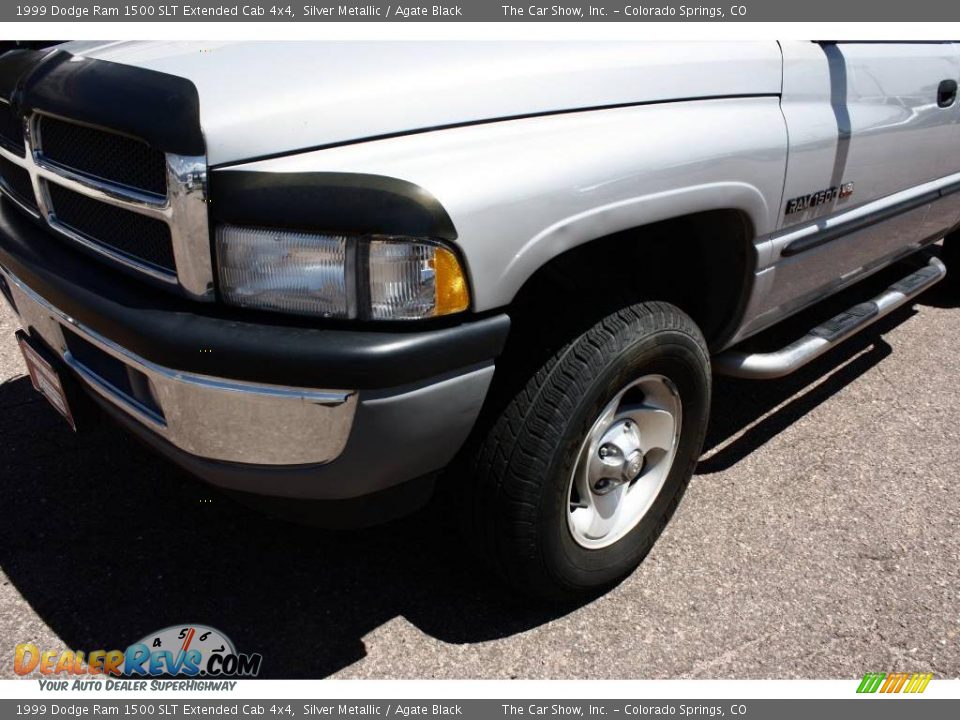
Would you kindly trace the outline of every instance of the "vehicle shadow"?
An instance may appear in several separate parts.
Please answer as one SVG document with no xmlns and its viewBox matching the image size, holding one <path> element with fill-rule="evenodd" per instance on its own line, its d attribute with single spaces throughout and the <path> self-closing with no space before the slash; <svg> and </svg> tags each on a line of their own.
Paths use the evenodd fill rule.
<svg viewBox="0 0 960 720">
<path fill-rule="evenodd" d="M 364 637 L 389 621 L 405 622 L 445 643 L 472 643 L 509 636 L 551 621 L 574 608 L 536 606 L 516 596 L 464 558 L 468 554 L 451 521 L 435 507 L 385 527 L 339 534 L 280 522 L 239 506 L 146 450 L 110 423 L 99 424 L 81 436 L 72 434 L 52 409 L 34 393 L 26 377 L 0 384 L 0 467 L 5 484 L 0 511 L 0 567 L 34 612 L 72 649 L 121 649 L 156 630 L 181 623 L 204 623 L 225 632 L 240 651 L 263 654 L 262 676 L 278 678 L 317 678 L 334 673 L 365 657 Z M 764 385 L 717 379 L 715 404 L 702 476 L 728 468 L 825 400 L 891 353 L 881 334 L 910 316 L 905 309 L 790 378 Z M 418 677 L 418 668 L 400 663 L 390 670 L 399 677 Z M 7 647 L 36 638 L 5 637 Z"/>
<path fill-rule="evenodd" d="M 76 436 L 33 390 L 26 376 L 0 384 L 0 466 L 5 487 L 0 509 L 0 565 L 11 583 L 39 617 L 72 649 L 122 649 L 157 629 L 184 623 L 205 623 L 226 633 L 239 651 L 263 654 L 262 677 L 315 679 L 335 672 L 365 657 L 364 636 L 397 617 L 425 632 L 448 643 L 477 642 L 515 634 L 560 616 L 569 608 L 536 606 L 519 598 L 474 566 L 452 523 L 433 506 L 407 519 L 378 528 L 352 532 L 330 532 L 276 520 L 244 508 L 149 452 L 130 436 L 106 422 Z M 36 639 L 26 636 L 3 638 L 6 648 Z M 400 676 L 417 676 L 417 667 L 396 667 Z"/>
<path fill-rule="evenodd" d="M 697 475 L 706 475 L 727 470 L 881 362 L 894 351 L 883 339 L 884 335 L 916 314 L 913 304 L 909 303 L 791 375 L 771 381 L 755 381 L 715 377 L 711 418 L 702 458 L 697 470 Z M 903 275 L 903 266 L 897 264 L 827 301 L 784 322 L 750 342 L 758 352 L 778 348 L 801 336 L 811 327 L 880 292 Z M 918 303 L 935 308 L 953 308 L 958 306 L 957 294 L 941 283 L 917 298 Z"/>
</svg>

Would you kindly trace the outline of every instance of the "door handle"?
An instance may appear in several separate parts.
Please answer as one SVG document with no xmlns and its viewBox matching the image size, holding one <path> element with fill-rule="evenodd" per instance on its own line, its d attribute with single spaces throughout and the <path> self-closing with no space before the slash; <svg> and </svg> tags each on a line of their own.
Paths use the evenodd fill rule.
<svg viewBox="0 0 960 720">
<path fill-rule="evenodd" d="M 958 91 L 958 84 L 956 80 L 948 79 L 943 81 L 939 84 L 937 96 L 937 103 L 940 108 L 946 108 L 952 106 L 956 100 Z"/>
</svg>

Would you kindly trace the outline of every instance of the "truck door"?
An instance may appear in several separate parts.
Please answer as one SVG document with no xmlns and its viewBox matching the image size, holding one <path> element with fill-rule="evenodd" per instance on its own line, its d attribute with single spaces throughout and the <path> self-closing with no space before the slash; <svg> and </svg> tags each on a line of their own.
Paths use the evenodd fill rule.
<svg viewBox="0 0 960 720">
<path fill-rule="evenodd" d="M 768 268 L 763 279 L 765 295 L 756 323 L 763 326 L 832 292 L 922 244 L 942 221 L 933 215 L 943 208 L 934 206 L 951 168 L 944 155 L 957 156 L 956 122 L 957 118 L 956 80 L 960 79 L 960 60 L 951 43 L 820 43 L 782 42 L 784 61 L 782 107 L 789 138 L 789 152 L 779 228 L 768 248 Z"/>
<path fill-rule="evenodd" d="M 940 95 L 938 105 L 945 106 L 943 115 L 947 121 L 937 129 L 942 137 L 938 137 L 940 166 L 938 174 L 940 178 L 952 178 L 942 194 L 940 199 L 934 202 L 924 221 L 924 236 L 942 235 L 960 224 L 960 98 L 955 97 L 952 104 L 947 104 L 951 92 L 956 93 L 957 86 L 960 82 L 960 44 L 953 43 L 949 46 L 952 54 L 955 71 L 955 75 L 942 81 L 939 87 Z"/>
</svg>

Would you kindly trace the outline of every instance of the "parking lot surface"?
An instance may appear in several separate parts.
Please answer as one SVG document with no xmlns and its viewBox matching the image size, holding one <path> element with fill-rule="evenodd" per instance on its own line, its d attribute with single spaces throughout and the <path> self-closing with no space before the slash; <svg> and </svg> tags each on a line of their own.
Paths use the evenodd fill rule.
<svg viewBox="0 0 960 720">
<path fill-rule="evenodd" d="M 261 652 L 267 677 L 490 678 L 853 678 L 869 671 L 933 672 L 936 678 L 960 675 L 960 292 L 940 287 L 792 377 L 764 384 L 716 379 L 711 429 L 702 462 L 673 521 L 639 570 L 616 590 L 576 607 L 544 608 L 516 596 L 477 568 L 449 520 L 435 507 L 392 525 L 360 532 L 332 533 L 273 520 L 235 504 L 154 455 L 109 423 L 76 436 L 30 387 L 13 335 L 17 318 L 3 304 L 0 325 L 0 676 L 13 677 L 13 646 L 30 641 L 45 649 L 120 649 L 153 631 L 180 623 L 204 623 L 225 632 L 241 652 Z"/>
</svg>

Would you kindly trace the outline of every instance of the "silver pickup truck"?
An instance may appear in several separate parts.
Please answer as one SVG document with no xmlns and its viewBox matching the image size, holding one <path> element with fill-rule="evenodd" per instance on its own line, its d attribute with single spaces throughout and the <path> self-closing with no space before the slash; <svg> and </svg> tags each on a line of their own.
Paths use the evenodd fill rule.
<svg viewBox="0 0 960 720">
<path fill-rule="evenodd" d="M 315 516 L 339 524 L 390 519 L 424 504 L 440 475 L 461 516 L 465 537 L 511 584 L 534 594 L 559 597 L 595 592 L 620 580 L 641 562 L 676 507 L 698 461 L 710 412 L 712 372 L 763 380 L 786 375 L 907 302 L 960 264 L 960 116 L 960 45 L 949 43 L 770 42 L 743 43 L 71 43 L 44 50 L 15 50 L 0 56 L 0 289 L 23 323 L 18 337 L 35 387 L 76 427 L 89 404 L 192 473 L 267 510 Z M 901 259 L 900 281 L 775 350 L 749 351 L 742 341 Z"/>
</svg>

